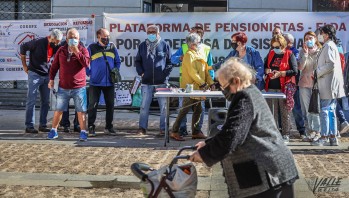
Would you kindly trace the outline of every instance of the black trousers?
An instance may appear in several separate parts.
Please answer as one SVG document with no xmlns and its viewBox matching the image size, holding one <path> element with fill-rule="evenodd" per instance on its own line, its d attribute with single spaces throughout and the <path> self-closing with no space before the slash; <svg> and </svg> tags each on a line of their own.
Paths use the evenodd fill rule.
<svg viewBox="0 0 349 198">
<path fill-rule="evenodd" d="M 67 110 L 63 112 L 61 122 L 60 120 L 60 125 L 64 127 L 70 127 L 71 124 L 69 118 L 69 104 Z M 74 121 L 73 120 L 74 126 L 74 128 L 78 128 L 80 126 L 78 120 L 77 116 L 77 112 L 75 112 Z"/>
<path fill-rule="evenodd" d="M 114 110 L 114 100 L 115 96 L 114 90 L 114 86 L 94 86 L 90 85 L 89 90 L 89 95 L 88 116 L 88 127 L 92 126 L 95 127 L 94 123 L 96 119 L 97 110 L 100 96 L 102 91 L 104 96 L 106 107 L 106 115 L 105 120 L 106 118 L 106 124 L 105 128 L 108 129 L 112 128 L 114 126 L 112 125 Z"/>
</svg>

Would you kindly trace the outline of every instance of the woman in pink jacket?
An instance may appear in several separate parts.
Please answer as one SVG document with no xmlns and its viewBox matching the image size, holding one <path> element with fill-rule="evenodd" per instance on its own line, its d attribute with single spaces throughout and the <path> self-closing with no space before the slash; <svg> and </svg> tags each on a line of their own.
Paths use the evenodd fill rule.
<svg viewBox="0 0 349 198">
<path fill-rule="evenodd" d="M 320 52 L 322 46 L 318 41 L 315 33 L 311 31 L 307 31 L 304 36 L 304 42 L 303 47 L 300 52 L 299 59 L 298 68 L 301 72 L 300 79 L 298 84 L 299 88 L 301 106 L 303 115 L 307 117 L 306 118 L 308 123 L 307 132 L 308 137 L 302 137 L 302 141 L 307 141 L 316 140 L 321 137 L 320 132 L 320 119 L 319 114 L 312 114 L 308 112 L 309 105 L 312 92 L 312 88 L 314 83 L 314 72 L 317 67 L 317 57 Z"/>
</svg>

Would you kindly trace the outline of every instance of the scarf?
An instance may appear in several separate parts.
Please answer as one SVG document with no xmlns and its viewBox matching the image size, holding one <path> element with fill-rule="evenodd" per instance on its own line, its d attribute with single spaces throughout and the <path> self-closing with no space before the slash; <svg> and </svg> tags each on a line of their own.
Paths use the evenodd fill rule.
<svg viewBox="0 0 349 198">
<path fill-rule="evenodd" d="M 149 56 L 149 55 L 153 58 L 154 58 L 156 54 L 155 50 L 156 52 L 156 48 L 159 44 L 161 39 L 161 37 L 160 37 L 153 42 L 151 42 L 147 39 L 146 38 L 147 52 L 147 56 Z"/>
</svg>

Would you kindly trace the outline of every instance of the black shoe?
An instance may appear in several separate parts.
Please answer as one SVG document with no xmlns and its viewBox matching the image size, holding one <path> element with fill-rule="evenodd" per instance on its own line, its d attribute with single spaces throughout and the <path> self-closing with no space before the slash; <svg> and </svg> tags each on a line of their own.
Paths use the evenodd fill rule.
<svg viewBox="0 0 349 198">
<path fill-rule="evenodd" d="M 137 135 L 146 135 L 146 130 L 142 128 L 139 128 L 137 132 Z"/>
<path fill-rule="evenodd" d="M 95 137 L 96 135 L 96 134 L 94 126 L 89 126 L 88 131 L 88 136 L 91 137 Z"/>
<path fill-rule="evenodd" d="M 40 126 L 38 131 L 43 132 L 50 132 L 50 128 L 49 128 L 45 126 Z"/>
<path fill-rule="evenodd" d="M 74 127 L 74 132 L 76 132 L 80 133 L 81 131 L 81 129 L 79 125 L 78 127 Z"/>
<path fill-rule="evenodd" d="M 189 135 L 186 129 L 180 129 L 180 132 L 179 130 L 180 135 L 184 137 L 184 136 L 188 136 Z"/>
<path fill-rule="evenodd" d="M 65 126 L 63 130 L 63 132 L 70 133 L 70 127 L 66 126 Z"/>
<path fill-rule="evenodd" d="M 26 128 L 25 131 L 25 133 L 39 133 L 37 132 L 39 131 L 34 128 Z"/>
<path fill-rule="evenodd" d="M 116 135 L 116 133 L 113 128 L 108 128 L 110 129 L 106 129 L 103 131 L 107 134 L 114 136 Z"/>
</svg>

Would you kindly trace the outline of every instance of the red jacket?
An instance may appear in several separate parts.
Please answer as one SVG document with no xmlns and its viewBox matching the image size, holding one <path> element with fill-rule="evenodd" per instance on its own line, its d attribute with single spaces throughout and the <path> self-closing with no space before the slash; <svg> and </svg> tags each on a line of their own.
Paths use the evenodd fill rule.
<svg viewBox="0 0 349 198">
<path fill-rule="evenodd" d="M 80 88 L 86 86 L 86 67 L 88 67 L 90 60 L 88 50 L 80 45 L 78 46 L 79 52 L 78 57 L 73 53 L 69 59 L 68 45 L 66 44 L 58 49 L 55 56 L 51 67 L 49 72 L 50 80 L 54 80 L 55 77 L 59 69 L 59 87 L 66 89 L 73 89 Z"/>
<path fill-rule="evenodd" d="M 291 57 L 292 51 L 290 50 L 286 50 L 282 59 L 279 67 L 279 71 L 285 71 L 290 69 L 289 61 L 290 55 Z M 284 94 L 285 90 L 285 84 L 289 82 L 296 83 L 295 78 L 295 76 L 286 76 L 284 77 L 279 77 L 280 80 L 281 90 Z M 268 57 L 267 62 L 268 60 L 267 68 L 271 69 L 270 68 L 270 65 L 275 53 L 273 50 L 271 50 L 268 55 Z M 268 89 L 270 78 L 271 77 L 267 76 L 265 86 L 265 90 L 268 91 Z"/>
</svg>

